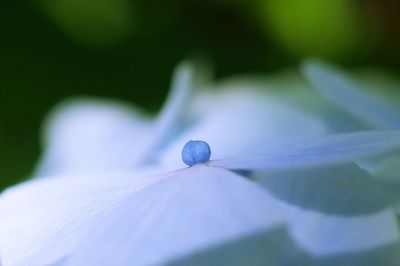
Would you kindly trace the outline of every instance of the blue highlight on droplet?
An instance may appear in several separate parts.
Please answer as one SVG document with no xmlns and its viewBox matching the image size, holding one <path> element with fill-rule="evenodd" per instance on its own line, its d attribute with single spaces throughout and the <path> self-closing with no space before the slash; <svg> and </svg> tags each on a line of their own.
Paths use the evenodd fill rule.
<svg viewBox="0 0 400 266">
<path fill-rule="evenodd" d="M 182 151 L 182 159 L 185 164 L 189 166 L 192 166 L 196 164 L 203 163 L 207 162 L 210 158 L 211 154 L 211 150 L 209 145 L 207 142 L 199 140 L 191 140 L 185 144 Z"/>
</svg>

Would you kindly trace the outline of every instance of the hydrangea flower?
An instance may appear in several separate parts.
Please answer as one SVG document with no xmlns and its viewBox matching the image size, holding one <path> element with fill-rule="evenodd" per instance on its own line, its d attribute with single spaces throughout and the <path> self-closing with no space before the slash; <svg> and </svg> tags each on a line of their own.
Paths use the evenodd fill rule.
<svg viewBox="0 0 400 266">
<path fill-rule="evenodd" d="M 398 259 L 399 234 L 394 206 L 399 202 L 396 190 L 385 185 L 359 166 L 366 160 L 389 157 L 400 148 L 400 131 L 371 131 L 331 134 L 335 130 L 321 114 L 311 112 L 309 101 L 292 96 L 318 97 L 305 87 L 297 91 L 272 93 L 251 88 L 252 84 L 236 82 L 224 89 L 210 89 L 213 85 L 202 80 L 203 72 L 198 77 L 190 64 L 184 63 L 176 71 L 170 96 L 158 117 L 152 119 L 125 105 L 97 100 L 72 101 L 58 108 L 47 120 L 44 139 L 46 150 L 34 176 L 31 180 L 6 190 L 0 197 L 0 252 L 3 265 L 302 265 L 394 265 Z M 184 145 L 190 139 L 207 141 L 211 150 L 211 160 L 185 167 L 180 154 Z M 324 114 L 337 115 L 336 111 L 324 109 Z"/>
</svg>

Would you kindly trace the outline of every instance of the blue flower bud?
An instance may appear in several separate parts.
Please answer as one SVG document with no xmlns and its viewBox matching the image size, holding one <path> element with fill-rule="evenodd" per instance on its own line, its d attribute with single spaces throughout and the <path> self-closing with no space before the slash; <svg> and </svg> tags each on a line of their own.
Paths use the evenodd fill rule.
<svg viewBox="0 0 400 266">
<path fill-rule="evenodd" d="M 190 166 L 201 163 L 207 162 L 210 158 L 211 154 L 211 150 L 209 145 L 206 142 L 198 140 L 189 140 L 191 141 L 187 142 L 183 148 L 182 153 L 182 159 L 185 164 L 189 166 Z"/>
</svg>

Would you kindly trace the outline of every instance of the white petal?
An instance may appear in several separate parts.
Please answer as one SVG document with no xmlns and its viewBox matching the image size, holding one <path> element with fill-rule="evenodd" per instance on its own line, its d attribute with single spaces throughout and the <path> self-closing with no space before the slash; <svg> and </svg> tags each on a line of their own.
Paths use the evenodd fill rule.
<svg viewBox="0 0 400 266">
<path fill-rule="evenodd" d="M 328 214 L 336 214 L 350 216 L 372 213 L 382 210 L 399 202 L 400 198 L 393 190 L 376 181 L 367 171 L 360 169 L 354 162 L 353 164 L 331 165 L 332 166 L 301 168 L 269 172 L 256 172 L 252 177 L 266 189 L 272 193 L 277 197 L 290 204 L 304 208 L 314 210 Z"/>
<path fill-rule="evenodd" d="M 214 94 L 204 95 L 198 99 L 198 103 L 194 103 L 202 112 L 196 123 L 171 144 L 163 155 L 163 162 L 172 168 L 183 166 L 180 156 L 176 151 L 181 150 L 185 143 L 190 140 L 205 140 L 210 146 L 212 151 L 211 156 L 213 159 L 228 158 L 249 152 L 262 146 L 272 150 L 282 145 L 289 145 L 298 141 L 324 135 L 326 134 L 325 126 L 317 117 L 307 114 L 298 109 L 291 107 L 261 91 L 251 90 L 229 90 Z"/>
<path fill-rule="evenodd" d="M 291 206 L 286 205 L 285 213 L 290 229 L 292 235 L 299 245 L 315 256 L 337 255 L 360 251 L 378 247 L 400 240 L 396 218 L 392 210 L 388 209 L 372 214 L 360 216 L 342 216 L 328 215 Z"/>
<path fill-rule="evenodd" d="M 273 199 L 255 184 L 235 174 L 222 169 L 211 168 L 199 165 L 180 171 L 169 178 L 130 196 L 110 214 L 109 218 L 99 222 L 85 238 L 82 244 L 77 247 L 76 252 L 68 265 L 133 265 L 160 265 L 209 247 L 213 245 L 223 244 L 224 242 L 274 228 L 281 223 L 281 217 Z"/>
<path fill-rule="evenodd" d="M 393 107 L 386 101 L 373 94 L 369 94 L 366 89 L 362 88 L 354 82 L 343 73 L 326 64 L 319 62 L 307 62 L 303 68 L 305 75 L 312 84 L 324 95 L 330 100 L 337 105 L 368 124 L 379 129 L 400 129 L 400 111 Z"/>
<path fill-rule="evenodd" d="M 216 160 L 208 162 L 209 166 L 221 167 L 231 169 L 268 169 L 272 170 L 277 169 L 302 167 L 324 165 L 350 161 L 378 155 L 400 149 L 400 131 L 372 132 L 365 132 L 361 132 L 342 134 L 337 134 L 322 138 L 300 145 L 295 148 L 289 149 L 285 147 L 280 152 L 270 153 L 268 151 L 261 155 L 245 157 L 233 159 Z"/>
</svg>

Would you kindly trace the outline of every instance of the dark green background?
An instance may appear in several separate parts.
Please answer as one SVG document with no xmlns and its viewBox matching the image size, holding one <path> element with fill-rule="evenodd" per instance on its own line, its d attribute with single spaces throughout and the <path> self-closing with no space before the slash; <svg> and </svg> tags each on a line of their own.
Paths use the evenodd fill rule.
<svg viewBox="0 0 400 266">
<path fill-rule="evenodd" d="M 181 0 L 167 1 L 141 0 L 129 1 L 134 12 L 131 30 L 122 38 L 114 40 L 107 35 L 106 23 L 93 25 L 101 34 L 104 26 L 104 35 L 112 41 L 104 44 L 94 37 L 91 43 L 84 42 L 61 27 L 43 7 L 47 1 L 20 1 L 4 0 L 0 4 L 0 189 L 24 178 L 30 173 L 40 153 L 39 130 L 42 119 L 48 110 L 57 102 L 67 97 L 77 95 L 95 95 L 127 100 L 140 105 L 149 112 L 156 111 L 167 93 L 172 69 L 181 60 L 189 56 L 204 55 L 215 64 L 218 77 L 248 72 L 267 73 L 283 67 L 297 64 L 304 57 L 317 56 L 352 67 L 369 65 L 382 66 L 398 73 L 400 63 L 398 27 L 399 1 L 353 1 L 360 25 L 359 37 L 348 50 L 333 55 L 324 52 L 327 48 L 335 50 L 334 44 L 320 47 L 301 50 L 294 53 L 285 46 L 263 17 L 270 12 L 282 12 L 282 17 L 297 11 L 299 7 L 289 1 L 287 7 L 274 10 L 263 10 L 264 4 L 262 0 L 242 1 L 185 1 Z M 312 44 L 313 40 L 303 39 L 312 37 L 321 38 L 330 33 L 321 28 L 310 34 L 297 28 L 297 23 L 293 22 L 293 38 L 290 42 L 308 41 Z M 297 1 L 299 6 L 308 2 Z M 305 19 L 313 19 L 308 14 Z"/>
</svg>

